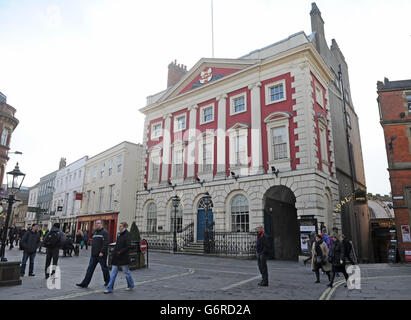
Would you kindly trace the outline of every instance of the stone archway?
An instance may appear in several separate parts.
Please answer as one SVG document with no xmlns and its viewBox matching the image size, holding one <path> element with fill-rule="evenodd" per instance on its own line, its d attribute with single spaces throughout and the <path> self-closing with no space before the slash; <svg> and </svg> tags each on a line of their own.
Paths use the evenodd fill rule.
<svg viewBox="0 0 411 320">
<path fill-rule="evenodd" d="M 265 232 L 269 237 L 272 248 L 270 258 L 281 260 L 298 260 L 298 256 L 300 252 L 299 230 L 298 226 L 297 211 L 295 206 L 296 198 L 293 192 L 285 186 L 279 185 L 278 186 L 274 186 L 267 190 L 264 196 L 264 226 Z"/>
</svg>

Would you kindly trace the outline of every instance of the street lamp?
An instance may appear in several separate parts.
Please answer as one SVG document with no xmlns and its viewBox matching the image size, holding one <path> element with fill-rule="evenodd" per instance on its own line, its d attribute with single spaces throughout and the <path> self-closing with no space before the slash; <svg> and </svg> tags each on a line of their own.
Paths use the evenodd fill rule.
<svg viewBox="0 0 411 320">
<path fill-rule="evenodd" d="M 22 185 L 23 181 L 26 175 L 20 171 L 17 163 L 13 171 L 7 172 L 7 182 L 8 198 L 0 198 L 8 201 L 8 207 L 5 224 L 3 229 L 0 253 L 1 261 L 8 261 L 5 257 L 5 252 L 7 232 L 13 205 L 16 201 L 21 201 L 15 199 L 15 195 L 20 189 Z"/>
<path fill-rule="evenodd" d="M 176 228 L 176 217 L 177 209 L 180 203 L 180 199 L 177 195 L 172 198 L 172 204 L 175 210 L 174 223 L 173 241 L 173 251 L 174 253 L 177 252 L 177 245 Z"/>
<path fill-rule="evenodd" d="M 209 193 L 208 194 L 208 190 L 203 197 L 203 203 L 205 207 L 206 220 L 205 227 L 205 243 L 206 253 L 209 253 L 209 242 L 208 223 L 208 213 L 211 203 L 211 197 Z"/>
</svg>

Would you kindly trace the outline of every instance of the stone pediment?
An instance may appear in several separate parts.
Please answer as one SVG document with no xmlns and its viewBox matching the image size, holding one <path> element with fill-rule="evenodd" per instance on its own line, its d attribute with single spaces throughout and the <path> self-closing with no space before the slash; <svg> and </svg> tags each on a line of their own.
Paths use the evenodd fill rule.
<svg viewBox="0 0 411 320">
<path fill-rule="evenodd" d="M 166 92 L 159 102 L 165 101 L 196 89 L 204 87 L 216 81 L 254 65 L 256 63 L 260 60 L 226 59 L 213 59 L 203 58 L 192 68 L 184 76 L 175 86 Z"/>
</svg>

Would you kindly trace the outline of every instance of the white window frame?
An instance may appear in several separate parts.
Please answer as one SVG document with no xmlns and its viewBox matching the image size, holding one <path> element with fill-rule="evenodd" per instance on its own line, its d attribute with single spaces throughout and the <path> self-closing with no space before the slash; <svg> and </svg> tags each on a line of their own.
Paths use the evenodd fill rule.
<svg viewBox="0 0 411 320">
<path fill-rule="evenodd" d="M 104 187 L 100 187 L 99 190 L 99 195 L 98 206 L 98 210 L 96 211 L 101 212 L 103 211 L 103 207 L 104 193 Z"/>
<path fill-rule="evenodd" d="M 153 183 L 158 184 L 159 182 L 160 175 L 161 161 L 161 149 L 159 148 L 154 148 L 149 154 L 149 174 L 148 172 L 149 183 Z M 158 173 L 157 177 L 153 177 L 153 167 L 154 159 L 158 159 Z"/>
<path fill-rule="evenodd" d="M 234 127 L 228 130 L 229 138 L 229 149 L 230 147 L 229 156 L 230 170 L 232 170 L 242 168 L 247 168 L 247 170 L 249 166 L 248 151 L 248 127 L 244 126 L 239 126 L 235 125 Z M 236 162 L 236 155 L 237 151 L 236 146 L 236 138 L 244 135 L 245 139 L 245 149 L 246 159 L 242 159 L 246 162 L 239 165 Z"/>
<path fill-rule="evenodd" d="M 215 112 L 214 103 L 207 105 L 201 107 L 200 110 L 200 125 L 201 125 L 213 122 L 215 118 Z M 209 110 L 207 109 L 212 109 L 212 119 L 207 121 L 205 119 L 204 114 L 205 110 Z"/>
<path fill-rule="evenodd" d="M 111 176 L 112 175 L 113 163 L 113 159 L 110 159 L 108 163 L 108 176 Z"/>
<path fill-rule="evenodd" d="M 330 163 L 329 163 L 328 159 L 327 136 L 327 125 L 325 121 L 326 120 L 321 119 L 318 121 L 319 131 L 319 139 L 320 139 L 319 143 L 320 147 L 320 151 L 322 166 L 324 172 L 329 173 L 329 167 Z"/>
<path fill-rule="evenodd" d="M 174 132 L 179 132 L 185 130 L 187 126 L 187 116 L 184 112 L 184 114 L 180 114 L 175 116 L 174 119 Z M 179 119 L 183 118 L 183 116 L 185 120 L 184 124 L 184 128 L 178 128 L 178 119 Z"/>
<path fill-rule="evenodd" d="M 7 146 L 7 142 L 10 131 L 9 129 L 4 127 L 2 131 L 1 140 L 1 145 L 6 146 Z"/>
<path fill-rule="evenodd" d="M 283 171 L 287 171 L 291 170 L 290 144 L 289 129 L 290 116 L 280 112 L 276 112 L 268 116 L 264 121 L 266 124 L 266 128 L 268 148 L 268 160 L 267 162 L 269 166 L 274 166 L 278 169 Z M 272 132 L 271 134 L 272 129 L 278 127 L 286 127 L 287 155 L 287 159 L 274 160 L 274 152 L 272 147 L 273 145 L 272 136 Z M 282 117 L 273 119 L 274 117 L 282 114 Z"/>
<path fill-rule="evenodd" d="M 147 205 L 146 210 L 146 231 L 149 232 L 157 232 L 157 221 L 158 211 L 157 206 L 155 202 L 151 202 Z M 155 207 L 155 211 L 148 210 L 154 206 Z"/>
<path fill-rule="evenodd" d="M 172 169 L 172 178 L 176 180 L 181 181 L 184 179 L 185 169 L 185 156 L 186 158 L 185 151 L 185 142 L 180 140 L 178 141 L 177 141 L 172 145 L 173 149 Z M 181 176 L 176 176 L 176 164 L 175 162 L 176 158 L 176 154 L 181 152 L 182 154 L 182 172 Z"/>
<path fill-rule="evenodd" d="M 163 132 L 162 121 L 159 121 L 152 124 L 151 125 L 151 140 L 153 140 L 163 136 Z M 159 134 L 156 135 L 155 132 L 156 134 L 155 126 L 160 125 L 160 130 Z"/>
<path fill-rule="evenodd" d="M 215 140 L 214 136 L 215 137 L 213 133 L 211 133 L 207 132 L 199 136 L 198 147 L 198 173 L 201 174 L 209 174 L 213 175 L 214 167 L 214 152 L 215 144 L 214 146 Z M 211 171 L 209 170 L 205 170 L 204 166 L 203 155 L 204 157 L 203 151 L 204 145 L 208 145 L 206 144 L 211 144 L 211 157 L 212 161 L 211 165 L 212 167 Z"/>
<path fill-rule="evenodd" d="M 281 102 L 286 100 L 287 98 L 286 86 L 286 82 L 285 79 L 283 79 L 278 81 L 266 84 L 265 86 L 266 100 L 266 105 L 270 105 L 272 104 Z M 283 87 L 283 92 L 284 94 L 282 99 L 280 99 L 273 101 L 271 99 L 271 94 L 270 92 L 271 88 L 278 86 L 278 85 L 282 85 Z"/>
<path fill-rule="evenodd" d="M 240 114 L 246 112 L 247 112 L 248 107 L 247 104 L 247 92 L 243 92 L 241 93 L 230 97 L 230 116 Z M 242 98 L 240 97 L 244 97 L 244 110 L 236 112 L 235 111 L 235 105 L 234 101 L 239 98 Z"/>
<path fill-rule="evenodd" d="M 323 109 L 324 107 L 323 89 L 316 83 L 315 84 L 315 95 L 316 101 Z"/>
<path fill-rule="evenodd" d="M 100 178 L 101 180 L 104 176 L 105 166 L 105 162 L 103 162 L 102 164 L 101 162 L 100 169 Z"/>
</svg>

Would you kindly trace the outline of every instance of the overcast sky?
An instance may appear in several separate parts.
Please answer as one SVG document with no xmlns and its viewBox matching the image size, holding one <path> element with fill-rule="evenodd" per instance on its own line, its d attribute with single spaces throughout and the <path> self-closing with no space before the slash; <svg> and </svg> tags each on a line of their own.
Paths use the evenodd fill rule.
<svg viewBox="0 0 411 320">
<path fill-rule="evenodd" d="M 147 96 L 166 89 L 167 65 L 175 59 L 190 69 L 202 57 L 211 57 L 211 0 L 156 1 L 114 0 L 0 0 L 0 92 L 6 95 L 8 104 L 17 109 L 16 116 L 20 122 L 13 134 L 10 151 L 22 151 L 23 155 L 11 154 L 7 170 L 19 162 L 21 170 L 27 174 L 24 185 L 32 186 L 43 176 L 57 170 L 60 158 L 65 156 L 68 165 L 86 155 L 93 156 L 123 141 L 142 142 L 144 117 L 137 109 L 145 106 Z M 388 177 L 383 131 L 380 125 L 376 97 L 376 82 L 387 77 L 391 80 L 410 79 L 411 28 L 410 23 L 411 0 L 393 0 L 389 1 L 367 0 L 346 1 L 317 0 L 317 4 L 324 18 L 327 43 L 335 38 L 348 63 L 352 95 L 355 109 L 359 117 L 364 162 L 368 192 L 386 194 L 391 190 Z M 215 58 L 235 58 L 283 39 L 299 31 L 311 34 L 310 14 L 312 1 L 301 0 L 275 1 L 214 0 Z"/>
</svg>

